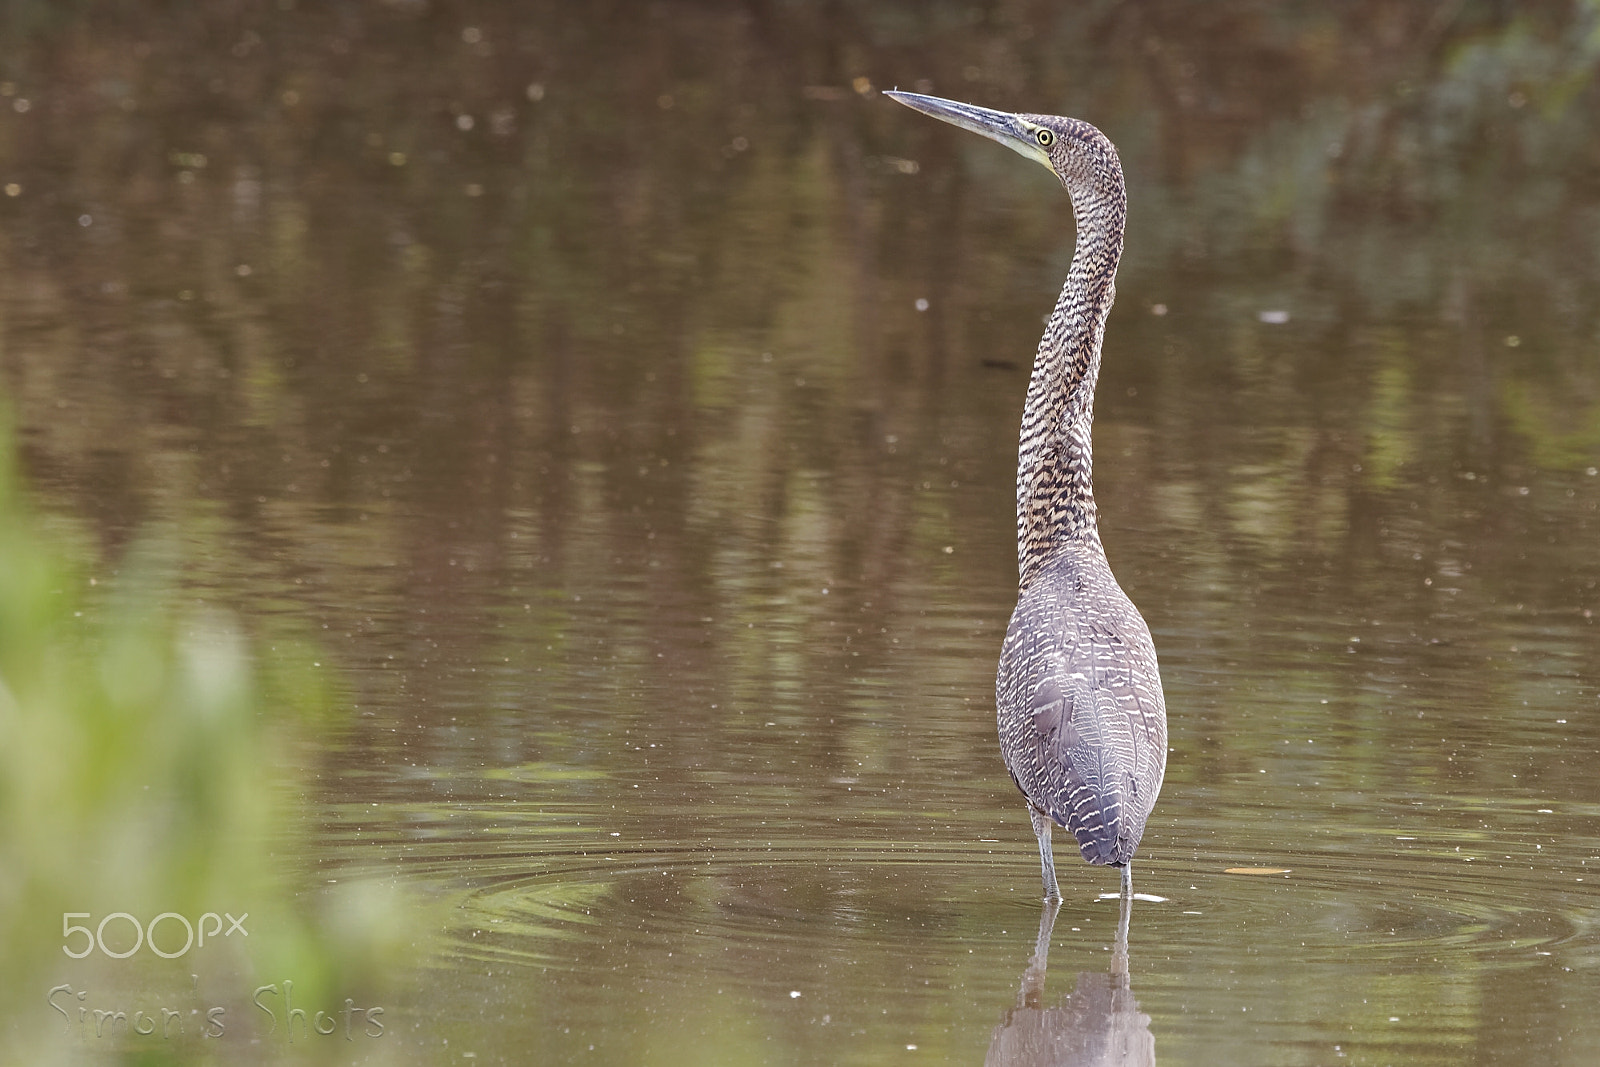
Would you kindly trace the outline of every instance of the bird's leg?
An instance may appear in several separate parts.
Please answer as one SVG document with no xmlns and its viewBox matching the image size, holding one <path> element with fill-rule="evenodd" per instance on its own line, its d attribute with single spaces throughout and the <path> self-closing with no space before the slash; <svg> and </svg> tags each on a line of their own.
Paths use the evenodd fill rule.
<svg viewBox="0 0 1600 1067">
<path fill-rule="evenodd" d="M 1125 898 L 1132 898 L 1131 867 L 1131 859 L 1122 865 L 1121 870 L 1121 895 Z"/>
<path fill-rule="evenodd" d="M 1052 821 L 1050 817 L 1030 805 L 1029 809 L 1033 828 L 1037 838 L 1041 863 L 1044 892 L 1046 902 L 1055 902 L 1061 899 L 1056 878 L 1051 845 Z"/>
</svg>

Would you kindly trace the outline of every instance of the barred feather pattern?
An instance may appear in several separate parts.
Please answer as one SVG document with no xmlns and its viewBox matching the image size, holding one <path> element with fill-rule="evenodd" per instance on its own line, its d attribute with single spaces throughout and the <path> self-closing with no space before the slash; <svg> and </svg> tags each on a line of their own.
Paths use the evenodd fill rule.
<svg viewBox="0 0 1600 1067">
<path fill-rule="evenodd" d="M 1078 230 L 1076 247 L 1067 278 L 1047 324 L 1034 361 L 1020 433 L 1017 487 L 1017 524 L 1020 585 L 1025 588 L 1055 543 L 1098 538 L 1097 514 L 1092 487 L 1092 416 L 1106 320 L 1115 297 L 1115 274 L 1122 253 L 1127 201 L 1121 166 L 1112 143 L 1094 126 L 1076 120 L 1029 115 L 1030 122 L 1053 125 L 1059 132 L 1052 155 L 1056 171 L 1070 195 Z"/>
<path fill-rule="evenodd" d="M 1024 119 L 1057 131 L 1051 164 L 1071 196 L 1078 231 L 1074 258 L 1033 364 L 1020 435 L 1017 489 L 1019 599 L 1003 645 L 997 680 L 998 725 L 1002 751 L 1012 777 L 1031 805 L 1074 834 L 1083 857 L 1093 864 L 1124 865 L 1132 859 L 1163 781 L 1166 755 L 1165 705 L 1154 647 L 1146 623 L 1113 577 L 1100 540 L 1092 483 L 1092 415 L 1106 319 L 1112 304 L 1126 218 L 1126 194 L 1121 168 L 1112 142 L 1087 122 L 1027 114 Z"/>
<path fill-rule="evenodd" d="M 1114 578 L 1097 540 L 1065 544 L 1047 560 L 1018 601 L 1002 650 L 997 687 L 998 724 L 1002 750 L 1009 773 L 1030 804 L 1073 833 L 1083 857 L 1093 864 L 1123 865 L 1133 857 L 1163 781 L 1166 750 L 1165 706 L 1154 648 L 1144 621 Z"/>
</svg>

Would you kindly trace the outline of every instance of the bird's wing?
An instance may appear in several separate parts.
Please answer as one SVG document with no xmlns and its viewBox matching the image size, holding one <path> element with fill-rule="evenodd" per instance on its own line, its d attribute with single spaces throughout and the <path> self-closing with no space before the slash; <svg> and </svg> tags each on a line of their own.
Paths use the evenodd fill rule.
<svg viewBox="0 0 1600 1067">
<path fill-rule="evenodd" d="M 1059 629 L 1050 627 L 1052 649 L 1035 647 L 1029 659 L 1034 669 L 1020 687 L 1027 695 L 1025 705 L 1010 709 L 1011 729 L 1021 735 L 1007 749 L 1009 770 L 1029 801 L 1073 832 L 1085 857 L 1095 863 L 1121 862 L 1132 853 L 1160 786 L 1165 740 L 1161 691 L 1147 632 L 1129 634 L 1114 620 L 1098 614 Z"/>
</svg>

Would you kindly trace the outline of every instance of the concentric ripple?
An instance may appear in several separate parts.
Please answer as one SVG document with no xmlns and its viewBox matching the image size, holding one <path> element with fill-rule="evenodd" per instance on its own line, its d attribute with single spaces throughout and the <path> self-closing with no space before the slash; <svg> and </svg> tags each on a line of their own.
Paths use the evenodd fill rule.
<svg viewBox="0 0 1600 1067">
<path fill-rule="evenodd" d="M 597 965 L 594 943 L 624 930 L 631 946 L 668 952 L 734 946 L 742 953 L 807 941 L 828 943 L 845 956 L 911 928 L 925 952 L 964 943 L 976 927 L 1025 923 L 1036 903 L 1036 870 L 1028 843 L 1015 840 L 931 846 L 870 840 L 720 839 L 625 844 L 621 831 L 576 835 L 548 825 L 523 846 L 515 833 L 410 832 L 401 848 L 405 875 L 436 885 L 455 903 L 447 951 L 464 959 L 519 961 L 576 971 Z M 1440 965 L 1472 959 L 1498 966 L 1534 965 L 1553 957 L 1572 969 L 1600 966 L 1594 891 L 1585 880 L 1583 862 L 1560 865 L 1542 848 L 1532 856 L 1494 852 L 1477 838 L 1462 852 L 1447 833 L 1425 841 L 1388 841 L 1389 852 L 1375 859 L 1369 837 L 1353 834 L 1320 847 L 1272 854 L 1287 873 L 1230 874 L 1227 859 L 1155 846 L 1136 866 L 1135 944 L 1145 938 L 1172 955 L 1204 955 L 1211 946 L 1249 936 L 1305 964 Z M 1087 923 L 1104 922 L 1115 875 L 1062 857 L 1059 862 L 1068 909 Z"/>
</svg>

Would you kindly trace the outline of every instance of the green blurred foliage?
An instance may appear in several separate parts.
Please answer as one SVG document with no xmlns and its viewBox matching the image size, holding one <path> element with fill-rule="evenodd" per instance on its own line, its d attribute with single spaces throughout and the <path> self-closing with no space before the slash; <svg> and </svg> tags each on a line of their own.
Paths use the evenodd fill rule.
<svg viewBox="0 0 1600 1067">
<path fill-rule="evenodd" d="M 63 982 L 102 993 L 91 1005 L 105 1007 L 108 988 L 147 1008 L 173 981 L 196 970 L 230 1007 L 235 1062 L 259 1060 L 248 1036 L 264 1021 L 245 1009 L 254 984 L 291 978 L 303 1003 L 337 1005 L 345 994 L 365 999 L 396 989 L 398 931 L 408 920 L 396 891 L 376 881 L 328 891 L 307 876 L 305 782 L 328 705 L 326 677 L 295 624 L 276 637 L 246 635 L 235 612 L 185 604 L 174 581 L 180 562 L 159 531 L 134 544 L 114 577 L 97 579 L 61 545 L 82 539 L 67 523 L 43 521 L 26 502 L 8 447 L 0 456 L 0 737 L 0 944 L 0 1055 L 9 1062 L 50 1063 L 126 1054 L 128 1063 L 213 1061 L 192 1028 L 187 1041 L 91 1040 L 48 1009 L 46 990 Z M 79 951 L 83 941 L 62 937 L 67 912 L 88 914 L 76 926 L 122 911 L 143 922 L 172 911 L 196 923 L 207 911 L 248 917 L 246 937 L 219 938 L 171 966 L 143 950 L 126 960 L 110 960 L 97 951 L 81 962 L 64 957 L 63 944 Z M 113 952 L 129 944 L 128 926 L 120 919 L 104 935 Z M 161 934 L 168 951 L 177 948 L 176 922 Z"/>
</svg>

